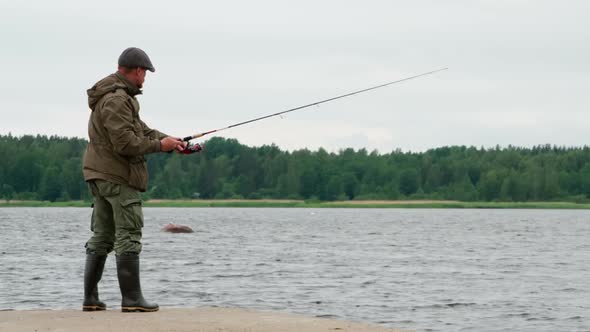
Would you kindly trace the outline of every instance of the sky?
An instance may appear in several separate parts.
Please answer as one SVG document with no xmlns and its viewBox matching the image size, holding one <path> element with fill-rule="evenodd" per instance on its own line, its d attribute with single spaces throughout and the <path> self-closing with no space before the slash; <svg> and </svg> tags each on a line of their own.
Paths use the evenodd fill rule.
<svg viewBox="0 0 590 332">
<path fill-rule="evenodd" d="M 88 110 L 86 89 L 116 70 L 118 55 L 130 45 L 146 50 L 157 70 L 148 74 L 140 100 L 142 119 L 151 127 L 179 137 L 219 128 L 327 98 L 444 67 L 449 70 L 218 133 L 251 146 L 274 144 L 286 150 L 326 148 L 329 152 L 351 147 L 388 153 L 393 150 L 420 151 L 443 146 L 458 145 L 491 147 L 512 145 L 529 147 L 540 144 L 579 146 L 588 145 L 588 112 L 590 108 L 590 33 L 590 1 L 500 0 L 378 0 L 356 1 L 343 0 L 157 1 L 0 1 L 0 134 L 38 134 L 87 137 Z"/>
</svg>

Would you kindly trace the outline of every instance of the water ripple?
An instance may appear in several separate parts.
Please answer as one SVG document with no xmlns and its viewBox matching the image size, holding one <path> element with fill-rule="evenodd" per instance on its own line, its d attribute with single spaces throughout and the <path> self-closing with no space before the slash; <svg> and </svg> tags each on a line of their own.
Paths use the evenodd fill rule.
<svg viewBox="0 0 590 332">
<path fill-rule="evenodd" d="M 144 251 L 141 258 L 144 295 L 164 306 L 235 306 L 255 309 L 284 311 L 320 317 L 347 319 L 422 331 L 590 331 L 590 244 L 590 211 L 511 210 L 343 209 L 181 209 L 145 208 Z M 66 208 L 1 208 L 0 213 L 0 310 L 43 309 L 79 309 L 83 294 L 84 245 L 89 235 L 90 209 Z M 100 286 L 101 299 L 114 308 L 120 303 L 114 257 L 109 256 Z M 188 225 L 196 231 L 191 234 L 170 234 L 159 231 L 168 222 Z"/>
</svg>

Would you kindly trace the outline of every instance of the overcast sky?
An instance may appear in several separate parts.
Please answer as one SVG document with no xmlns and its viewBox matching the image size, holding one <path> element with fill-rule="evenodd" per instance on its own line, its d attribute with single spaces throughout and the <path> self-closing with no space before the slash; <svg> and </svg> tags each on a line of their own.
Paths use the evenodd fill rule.
<svg viewBox="0 0 590 332">
<path fill-rule="evenodd" d="M 178 137 L 217 128 L 385 82 L 444 67 L 449 70 L 320 106 L 219 133 L 249 145 L 275 144 L 286 149 L 324 147 L 332 152 L 345 147 L 376 149 L 385 153 L 397 148 L 416 151 L 447 145 L 493 146 L 551 144 L 574 146 L 588 145 L 590 86 L 590 1 L 499 0 L 329 1 L 314 0 L 186 1 L 0 1 L 0 134 L 38 134 L 86 137 L 88 114 L 86 90 L 100 79 L 115 71 L 118 54 L 128 46 L 138 46 L 148 52 L 157 71 L 148 75 L 140 101 L 142 118 L 152 127 Z"/>
</svg>

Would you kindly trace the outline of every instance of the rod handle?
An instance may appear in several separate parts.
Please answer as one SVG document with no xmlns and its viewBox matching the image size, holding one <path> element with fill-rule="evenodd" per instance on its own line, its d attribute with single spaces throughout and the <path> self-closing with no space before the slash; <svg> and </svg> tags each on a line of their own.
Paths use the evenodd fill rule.
<svg viewBox="0 0 590 332">
<path fill-rule="evenodd" d="M 183 140 L 184 141 L 188 142 L 189 141 L 193 139 L 195 139 L 203 136 L 208 133 L 198 133 L 200 134 L 196 134 L 191 136 L 184 137 Z"/>
</svg>

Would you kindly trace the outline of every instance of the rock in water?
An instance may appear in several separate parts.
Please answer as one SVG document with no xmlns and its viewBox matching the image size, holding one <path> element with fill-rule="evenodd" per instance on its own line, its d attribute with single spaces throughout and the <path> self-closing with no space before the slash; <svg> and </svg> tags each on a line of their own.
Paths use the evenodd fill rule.
<svg viewBox="0 0 590 332">
<path fill-rule="evenodd" d="M 166 225 L 165 225 L 163 229 L 162 230 L 166 232 L 175 233 L 193 233 L 193 230 L 188 226 L 170 223 Z"/>
</svg>

